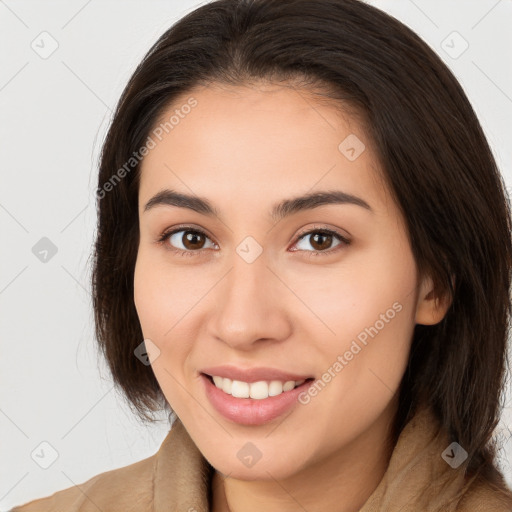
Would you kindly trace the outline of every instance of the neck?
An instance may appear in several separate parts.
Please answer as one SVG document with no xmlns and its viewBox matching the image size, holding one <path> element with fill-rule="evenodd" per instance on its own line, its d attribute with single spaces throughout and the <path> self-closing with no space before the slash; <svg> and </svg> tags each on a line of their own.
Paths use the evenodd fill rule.
<svg viewBox="0 0 512 512">
<path fill-rule="evenodd" d="M 335 452 L 285 479 L 279 480 L 272 478 L 267 480 L 249 481 L 239 480 L 225 476 L 215 471 L 212 478 L 212 512 L 258 512 L 262 510 L 269 512 L 295 512 L 300 509 L 315 512 L 334 510 L 341 512 L 356 512 L 363 506 L 380 482 L 387 468 L 393 450 L 392 441 L 392 427 L 396 411 L 395 406 L 386 410 L 369 429 L 364 432 L 349 445 L 345 445 Z"/>
</svg>

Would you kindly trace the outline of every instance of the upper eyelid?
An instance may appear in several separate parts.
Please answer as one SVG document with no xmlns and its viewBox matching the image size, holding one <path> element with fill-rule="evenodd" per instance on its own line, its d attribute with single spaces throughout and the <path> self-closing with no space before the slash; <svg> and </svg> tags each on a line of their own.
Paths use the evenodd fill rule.
<svg viewBox="0 0 512 512">
<path fill-rule="evenodd" d="M 213 237 L 210 236 L 204 229 L 192 226 L 193 225 L 186 225 L 182 226 L 179 226 L 163 231 L 159 238 L 168 238 L 172 235 L 177 233 L 181 231 L 185 231 L 198 232 L 204 235 L 208 238 L 215 243 Z"/>
<path fill-rule="evenodd" d="M 331 232 L 340 236 L 343 236 L 344 238 L 348 238 L 348 233 L 347 235 L 343 235 L 338 231 L 342 231 L 338 228 L 332 228 L 320 225 L 316 225 L 312 227 L 299 232 L 298 236 L 297 234 L 297 239 L 305 235 L 309 234 L 313 232 L 320 232 L 322 231 Z"/>
</svg>

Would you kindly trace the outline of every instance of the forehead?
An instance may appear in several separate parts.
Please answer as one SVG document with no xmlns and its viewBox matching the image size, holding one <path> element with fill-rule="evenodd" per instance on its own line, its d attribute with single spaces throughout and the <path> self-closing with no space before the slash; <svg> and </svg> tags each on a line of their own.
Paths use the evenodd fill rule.
<svg viewBox="0 0 512 512">
<path fill-rule="evenodd" d="M 139 195 L 142 203 L 164 187 L 212 198 L 213 203 L 225 201 L 226 197 L 243 199 L 244 204 L 258 207 L 267 197 L 273 204 L 281 198 L 318 190 L 341 190 L 346 193 L 369 197 L 377 210 L 387 207 L 386 193 L 372 148 L 356 117 L 324 101 L 320 101 L 310 91 L 277 85 L 261 84 L 250 86 L 222 86 L 216 85 L 196 88 L 178 98 L 163 112 L 151 133 L 155 146 L 145 157 L 142 163 Z"/>
</svg>

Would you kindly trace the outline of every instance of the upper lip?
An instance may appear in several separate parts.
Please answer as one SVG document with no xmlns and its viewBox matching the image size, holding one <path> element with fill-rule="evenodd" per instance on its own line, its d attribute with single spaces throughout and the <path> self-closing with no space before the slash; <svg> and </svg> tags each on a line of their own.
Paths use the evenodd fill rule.
<svg viewBox="0 0 512 512">
<path fill-rule="evenodd" d="M 202 369 L 201 372 L 210 376 L 215 376 L 226 377 L 232 380 L 236 380 L 249 383 L 260 381 L 269 381 L 276 380 L 284 382 L 289 381 L 296 381 L 305 380 L 312 377 L 288 372 L 274 368 L 266 367 L 241 368 L 230 365 L 222 365 L 220 366 L 210 367 Z"/>
</svg>

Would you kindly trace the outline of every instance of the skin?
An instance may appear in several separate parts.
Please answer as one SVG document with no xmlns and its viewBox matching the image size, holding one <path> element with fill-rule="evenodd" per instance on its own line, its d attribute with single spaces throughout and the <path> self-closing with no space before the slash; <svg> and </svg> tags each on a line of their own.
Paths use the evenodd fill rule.
<svg viewBox="0 0 512 512">
<path fill-rule="evenodd" d="M 379 164 L 358 121 L 304 90 L 261 83 L 238 87 L 213 85 L 194 89 L 174 102 L 166 117 L 192 96 L 199 102 L 147 155 L 142 163 L 139 196 L 140 242 L 134 278 L 136 306 L 143 332 L 161 351 L 151 366 L 166 398 L 203 454 L 216 470 L 212 482 L 214 511 L 248 512 L 257 511 L 356 511 L 363 505 L 381 480 L 391 455 L 390 428 L 397 409 L 397 391 L 406 367 L 415 323 L 433 324 L 442 320 L 450 303 L 434 299 L 429 276 L 419 278 L 401 213 L 381 180 Z M 230 363 L 240 367 L 267 366 L 320 378 L 366 327 L 372 326 L 396 301 L 403 307 L 307 405 L 297 404 L 291 413 L 261 426 L 241 426 L 222 417 L 207 400 L 198 372 L 204 367 Z M 340 190 L 365 199 L 373 211 L 351 204 L 326 205 L 294 214 L 276 223 L 268 214 L 273 204 L 281 200 L 320 190 Z M 164 187 L 206 198 L 220 211 L 220 217 L 211 217 L 177 206 L 157 206 L 144 212 L 146 202 Z M 161 245 L 155 241 L 165 230 L 181 224 L 192 225 L 208 235 L 197 245 L 184 245 L 183 231 Z M 335 237 L 319 248 L 311 234 L 298 241 L 299 234 L 319 227 L 334 229 L 352 242 L 347 246 Z M 249 235 L 264 249 L 260 256 L 250 264 L 238 255 L 235 248 Z M 337 147 L 349 134 L 355 134 L 367 148 L 352 162 Z M 236 454 L 249 440 L 263 454 L 251 468 L 242 464 Z M 193 253 L 183 257 L 172 251 L 173 246 Z M 322 255 L 309 257 L 317 249 Z"/>
</svg>

